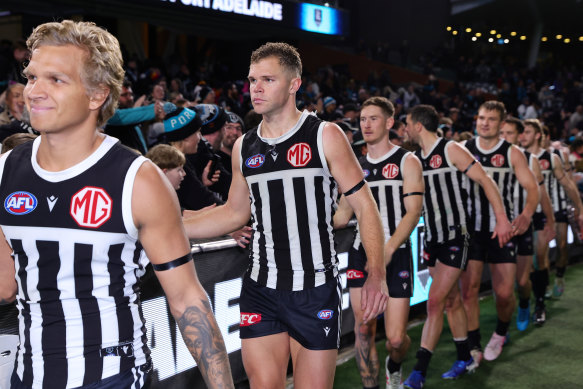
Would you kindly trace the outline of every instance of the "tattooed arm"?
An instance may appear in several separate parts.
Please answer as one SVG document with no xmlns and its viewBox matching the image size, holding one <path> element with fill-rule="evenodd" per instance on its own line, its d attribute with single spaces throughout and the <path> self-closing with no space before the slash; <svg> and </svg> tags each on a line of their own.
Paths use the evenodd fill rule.
<svg viewBox="0 0 583 389">
<path fill-rule="evenodd" d="M 194 358 L 208 388 L 234 388 L 227 354 L 222 336 L 210 307 L 207 296 L 197 277 L 193 262 L 190 261 L 168 270 L 155 272 L 165 292 L 172 314 L 177 322 L 186 345 Z M 134 185 L 132 197 L 132 212 L 135 224 L 139 231 L 139 239 L 143 246 L 149 259 L 154 265 L 167 263 L 190 253 L 190 246 L 182 224 L 176 194 L 159 169 L 149 162 L 145 162 L 139 170 Z"/>
<path fill-rule="evenodd" d="M 5 238 L 0 228 L 0 305 L 5 305 L 11 303 L 15 300 L 17 289 L 17 285 L 15 279 L 15 266 L 13 258 L 11 256 L 12 251 Z"/>
</svg>

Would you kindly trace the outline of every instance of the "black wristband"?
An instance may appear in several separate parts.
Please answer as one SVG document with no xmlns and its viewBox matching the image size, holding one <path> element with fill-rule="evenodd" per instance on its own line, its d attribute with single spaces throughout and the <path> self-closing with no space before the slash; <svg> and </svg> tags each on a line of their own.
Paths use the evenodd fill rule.
<svg viewBox="0 0 583 389">
<path fill-rule="evenodd" d="M 366 183 L 364 179 L 363 180 L 356 184 L 353 188 L 343 194 L 346 196 L 348 196 L 353 194 L 361 189 L 365 184 Z"/>
<path fill-rule="evenodd" d="M 191 253 L 189 253 L 185 255 L 172 261 L 160 264 L 152 264 L 154 270 L 157 271 L 163 271 L 170 270 L 174 268 L 178 267 L 186 263 L 187 263 L 193 259 Z"/>
<path fill-rule="evenodd" d="M 542 185 L 544 185 L 544 179 L 539 182 L 539 186 Z"/>
</svg>

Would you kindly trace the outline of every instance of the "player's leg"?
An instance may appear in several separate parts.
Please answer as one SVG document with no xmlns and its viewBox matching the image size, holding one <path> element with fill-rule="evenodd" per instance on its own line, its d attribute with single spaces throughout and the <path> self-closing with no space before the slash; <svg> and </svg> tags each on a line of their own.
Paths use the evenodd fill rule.
<svg viewBox="0 0 583 389">
<path fill-rule="evenodd" d="M 461 274 L 462 300 L 467 319 L 468 337 L 474 360 L 481 360 L 482 357 L 481 352 L 482 352 L 479 317 L 480 313 L 479 308 L 479 293 L 484 262 L 479 260 L 475 260 L 469 259 L 467 269 Z"/>
<path fill-rule="evenodd" d="M 405 358 L 411 343 L 411 339 L 407 334 L 407 327 L 410 304 L 410 297 L 402 298 L 389 297 L 389 299 L 385 313 L 385 331 L 387 338 L 386 343 L 386 347 L 388 351 L 388 358 L 385 362 L 386 375 L 387 387 L 394 388 L 399 388 L 401 384 L 402 372 L 401 365 Z"/>
<path fill-rule="evenodd" d="M 254 338 L 242 339 L 242 357 L 244 366 L 251 388 L 264 389 L 280 389 L 285 387 L 287 369 L 290 353 L 290 336 L 286 333 L 279 333 L 271 335 Z"/>
<path fill-rule="evenodd" d="M 535 239 L 536 243 L 535 245 L 536 253 L 534 264 L 534 270 L 531 275 L 533 287 L 533 292 L 535 299 L 534 324 L 539 326 L 544 324 L 546 320 L 545 292 L 549 282 L 549 275 L 548 271 L 549 267 L 549 248 L 547 243 L 540 239 Z"/>
<path fill-rule="evenodd" d="M 564 280 L 564 276 L 567 264 L 568 264 L 568 248 L 567 244 L 568 224 L 565 222 L 556 222 L 556 231 L 557 253 L 555 267 L 556 272 L 555 283 L 553 290 L 553 297 L 559 297 L 563 294 L 565 285 Z"/>
<path fill-rule="evenodd" d="M 337 349 L 321 350 L 312 350 L 305 348 L 295 339 L 290 338 L 290 348 L 293 362 L 294 388 L 299 389 L 327 389 L 332 388 L 334 379 L 336 365 Z"/>
<path fill-rule="evenodd" d="M 530 275 L 532 270 L 533 255 L 517 255 L 517 267 L 516 280 L 518 287 L 519 305 L 517 317 L 517 327 L 520 331 L 524 331 L 528 326 L 530 319 L 530 298 L 532 290 L 532 284 L 530 279 Z"/>
<path fill-rule="evenodd" d="M 355 321 L 354 327 L 355 339 L 355 360 L 361 377 L 362 383 L 365 388 L 374 387 L 378 385 L 379 367 L 380 365 L 375 343 L 376 327 L 377 323 L 375 319 L 364 324 L 362 320 L 363 314 L 361 307 L 361 287 L 350 287 L 350 299 Z"/>
</svg>

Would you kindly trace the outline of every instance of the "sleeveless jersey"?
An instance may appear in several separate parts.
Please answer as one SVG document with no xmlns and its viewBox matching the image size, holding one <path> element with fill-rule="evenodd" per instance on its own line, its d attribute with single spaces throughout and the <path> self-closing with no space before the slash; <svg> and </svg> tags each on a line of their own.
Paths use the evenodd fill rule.
<svg viewBox="0 0 583 389">
<path fill-rule="evenodd" d="M 366 180 L 378 207 L 382 222 L 384 231 L 385 242 L 387 242 L 394 233 L 397 226 L 406 212 L 403 201 L 403 167 L 407 156 L 411 153 L 395 145 L 388 153 L 377 159 L 372 159 L 368 155 L 360 158 L 359 162 L 363 170 Z M 357 226 L 356 236 L 353 245 L 357 251 L 362 243 L 360 235 L 359 226 Z M 402 243 L 401 247 L 406 247 L 406 243 Z"/>
<path fill-rule="evenodd" d="M 468 140 L 465 145 L 468 149 L 482 165 L 487 174 L 493 179 L 497 187 L 502 198 L 507 217 L 511 221 L 514 210 L 513 196 L 516 179 L 513 168 L 511 164 L 511 144 L 501 138 L 498 144 L 490 150 L 483 150 L 478 143 L 479 137 Z M 474 182 L 469 182 L 469 199 L 470 229 L 476 231 L 493 232 L 496 222 L 495 216 L 492 208 L 486 196 L 484 191 L 478 183 Z"/>
<path fill-rule="evenodd" d="M 145 159 L 119 144 L 116 139 L 107 136 L 96 151 L 85 160 L 66 170 L 55 172 L 45 171 L 37 163 L 37 152 L 41 138 L 16 148 L 0 160 L 0 197 L 5 204 L 0 211 L 0 226 L 13 252 L 16 272 L 20 341 L 16 358 L 16 372 L 25 385 L 35 388 L 73 388 L 94 382 L 147 363 L 149 359 L 145 328 L 139 300 L 139 279 L 144 273 L 147 262 L 132 218 L 131 203 L 133 184 L 137 171 Z"/>
<path fill-rule="evenodd" d="M 551 203 L 553 204 L 553 210 L 556 212 L 568 209 L 567 208 L 567 204 L 568 198 L 564 189 L 557 179 L 553 174 L 551 177 L 552 184 L 549 190 L 549 195 L 551 199 Z M 563 166 L 568 163 L 560 149 L 551 148 L 550 153 L 558 155 L 558 156 Z M 551 158 L 551 169 L 554 169 L 556 163 L 554 158 Z"/>
<path fill-rule="evenodd" d="M 466 234 L 468 217 L 467 210 L 467 193 L 464 187 L 465 176 L 453 164 L 449 159 L 446 148 L 450 141 L 440 137 L 426 157 L 421 149 L 417 151 L 416 155 L 422 163 L 425 186 L 423 214 L 425 226 L 425 242 L 430 244 L 441 243 L 451 240 Z"/>
<path fill-rule="evenodd" d="M 281 137 L 268 139 L 261 136 L 261 126 L 245 134 L 241 147 L 241 171 L 247 182 L 250 195 L 253 235 L 250 244 L 250 265 L 246 274 L 260 285 L 279 290 L 302 290 L 322 285 L 338 274 L 338 263 L 334 247 L 332 218 L 336 209 L 337 185 L 329 171 L 324 154 L 322 135 L 324 123 L 313 114 L 304 111 L 296 125 Z"/>
<path fill-rule="evenodd" d="M 521 187 L 519 182 L 516 179 L 514 190 L 514 218 L 518 217 L 522 212 L 526 204 L 526 199 L 527 193 L 525 189 Z M 527 160 L 529 168 L 533 171 L 534 161 L 534 155 L 527 151 L 521 148 Z M 539 202 L 535 212 L 542 212 L 542 208 Z"/>
</svg>

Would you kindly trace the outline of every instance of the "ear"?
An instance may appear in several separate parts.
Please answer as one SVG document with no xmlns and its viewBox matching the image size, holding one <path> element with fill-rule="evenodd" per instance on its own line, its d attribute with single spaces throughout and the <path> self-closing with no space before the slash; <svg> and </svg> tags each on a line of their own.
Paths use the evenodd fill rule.
<svg viewBox="0 0 583 389">
<path fill-rule="evenodd" d="M 394 124 L 394 117 L 388 117 L 386 121 L 386 129 L 389 130 L 393 128 Z"/>
<path fill-rule="evenodd" d="M 89 108 L 92 110 L 99 110 L 101 107 L 105 102 L 108 96 L 109 96 L 110 90 L 109 88 L 104 86 L 100 86 L 94 91 L 90 97 L 90 103 Z"/>
<path fill-rule="evenodd" d="M 289 93 L 291 94 L 295 94 L 299 89 L 302 83 L 301 78 L 298 77 L 291 79 Z"/>
<path fill-rule="evenodd" d="M 167 173 L 169 169 L 165 168 L 161 170 L 164 171 L 162 172 L 166 174 Z"/>
</svg>

